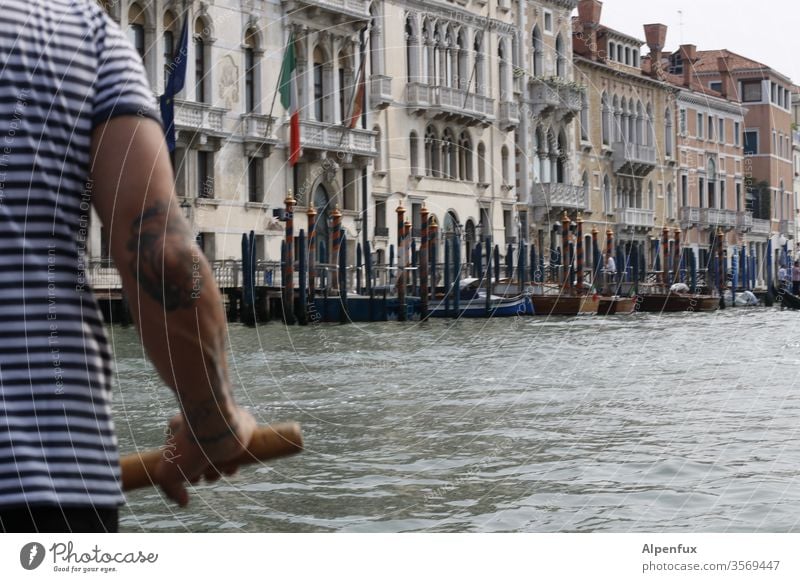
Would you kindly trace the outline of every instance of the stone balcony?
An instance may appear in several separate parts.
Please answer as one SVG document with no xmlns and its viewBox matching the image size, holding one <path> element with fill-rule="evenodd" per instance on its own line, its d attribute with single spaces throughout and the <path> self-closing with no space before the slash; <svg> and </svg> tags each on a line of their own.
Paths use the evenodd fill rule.
<svg viewBox="0 0 800 582">
<path fill-rule="evenodd" d="M 622 229 L 627 230 L 645 230 L 652 229 L 655 225 L 655 210 L 635 208 L 620 208 L 615 211 L 617 225 Z"/>
<path fill-rule="evenodd" d="M 371 108 L 377 110 L 381 110 L 391 105 L 392 101 L 391 84 L 392 86 L 392 78 L 384 75 L 371 75 L 369 79 L 369 99 Z"/>
<path fill-rule="evenodd" d="M 584 210 L 586 207 L 585 193 L 583 187 L 568 184 L 556 183 L 535 183 L 533 189 L 533 205 L 537 207 L 542 207 L 551 210 Z"/>
<path fill-rule="evenodd" d="M 779 232 L 788 238 L 793 239 L 795 236 L 795 225 L 794 221 L 784 220 L 779 221 Z"/>
<path fill-rule="evenodd" d="M 757 219 L 753 218 L 752 225 L 751 233 L 757 235 L 771 235 L 771 221 L 763 219 Z"/>
<path fill-rule="evenodd" d="M 407 104 L 419 114 L 423 114 L 429 118 L 453 120 L 469 125 L 479 125 L 488 126 L 494 121 L 494 99 L 456 88 L 450 87 L 429 85 L 425 83 L 413 82 L 407 84 L 406 97 Z"/>
<path fill-rule="evenodd" d="M 375 132 L 362 129 L 350 129 L 338 124 L 326 123 L 309 120 L 300 120 L 300 137 L 301 147 L 305 150 L 318 150 L 332 152 L 341 152 L 346 155 L 354 156 L 377 157 L 375 138 Z M 288 122 L 286 128 L 288 133 Z"/>
<path fill-rule="evenodd" d="M 303 15 L 310 19 L 314 19 L 323 14 L 333 18 L 336 22 L 341 24 L 345 23 L 353 25 L 369 20 L 369 0 L 282 0 L 282 4 L 286 7 L 287 13 L 304 10 Z"/>
<path fill-rule="evenodd" d="M 571 120 L 573 116 L 582 109 L 582 94 L 580 89 L 574 86 L 563 84 L 562 80 L 534 77 L 529 82 L 528 104 L 534 115 L 539 116 L 552 115 L 567 122 Z"/>
<path fill-rule="evenodd" d="M 691 228 L 700 224 L 700 207 L 682 207 L 680 210 L 679 218 L 681 226 L 684 230 Z"/>
<path fill-rule="evenodd" d="M 737 230 L 742 233 L 748 232 L 752 230 L 753 224 L 753 217 L 752 212 L 745 211 L 737 213 Z"/>
<path fill-rule="evenodd" d="M 250 156 L 255 155 L 266 156 L 270 155 L 272 146 L 279 143 L 273 132 L 275 118 L 268 115 L 255 113 L 248 113 L 240 115 L 241 123 L 241 132 L 245 146 L 246 155 Z"/>
<path fill-rule="evenodd" d="M 513 101 L 507 101 L 499 104 L 499 110 L 497 118 L 501 130 L 506 131 L 514 129 L 519 123 L 519 106 L 517 102 Z"/>
<path fill-rule="evenodd" d="M 227 110 L 222 108 L 213 107 L 207 104 L 190 101 L 176 100 L 174 117 L 175 121 L 175 128 L 179 131 L 187 131 L 220 136 L 223 132 L 223 124 L 224 116 Z"/>
<path fill-rule="evenodd" d="M 719 228 L 727 230 L 734 229 L 737 225 L 737 220 L 736 211 L 710 208 L 702 208 L 700 211 L 700 226 L 712 230 Z"/>
<path fill-rule="evenodd" d="M 656 147 L 622 141 L 618 141 L 613 143 L 613 162 L 614 172 L 638 176 L 646 176 L 656 167 L 657 163 Z"/>
</svg>

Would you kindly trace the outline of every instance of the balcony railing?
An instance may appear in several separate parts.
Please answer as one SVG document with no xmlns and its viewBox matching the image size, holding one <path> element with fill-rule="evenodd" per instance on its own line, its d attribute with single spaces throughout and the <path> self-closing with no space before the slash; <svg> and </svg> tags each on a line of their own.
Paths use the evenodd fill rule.
<svg viewBox="0 0 800 582">
<path fill-rule="evenodd" d="M 388 237 L 389 235 L 389 231 L 388 227 L 384 226 L 375 226 L 374 229 L 374 236 L 379 237 Z"/>
<path fill-rule="evenodd" d="M 303 148 L 332 151 L 338 151 L 357 155 L 373 157 L 377 156 L 374 132 L 362 129 L 350 129 L 338 124 L 325 123 L 309 120 L 300 120 L 300 140 Z"/>
<path fill-rule="evenodd" d="M 700 224 L 700 207 L 682 207 L 680 210 L 680 222 L 683 228 L 688 228 Z"/>
<path fill-rule="evenodd" d="M 242 131 L 243 137 L 247 140 L 267 142 L 272 142 L 276 141 L 273 131 L 272 132 L 275 118 L 264 114 L 248 113 L 241 115 Z"/>
<path fill-rule="evenodd" d="M 180 130 L 184 129 L 188 129 L 200 132 L 218 133 L 222 133 L 223 129 L 223 120 L 226 110 L 221 108 L 217 108 L 206 104 L 189 101 L 175 100 L 175 127 Z"/>
<path fill-rule="evenodd" d="M 744 211 L 737 214 L 737 229 L 741 232 L 748 232 L 752 229 L 753 225 L 753 216 L 751 212 Z"/>
<path fill-rule="evenodd" d="M 737 227 L 737 215 L 735 211 L 729 210 L 708 208 L 704 208 L 700 210 L 700 224 L 704 227 L 711 229 L 715 229 L 719 227 L 726 229 Z"/>
<path fill-rule="evenodd" d="M 614 171 L 618 172 L 623 169 L 628 170 L 624 173 L 632 173 L 636 175 L 646 175 L 655 168 L 657 162 L 656 149 L 655 147 L 632 143 L 630 142 L 618 141 L 613 144 L 613 151 Z"/>
<path fill-rule="evenodd" d="M 348 17 L 346 21 L 351 22 L 354 20 L 365 20 L 369 18 L 369 0 L 283 0 L 283 4 L 292 4 L 289 8 L 292 12 L 301 7 L 309 7 Z"/>
<path fill-rule="evenodd" d="M 751 232 L 752 234 L 769 235 L 771 232 L 771 221 L 763 219 L 755 219 L 754 217 Z"/>
<path fill-rule="evenodd" d="M 655 227 L 655 211 L 647 209 L 631 208 L 621 208 L 616 210 L 616 220 L 618 225 L 622 227 L 648 229 Z"/>
<path fill-rule="evenodd" d="M 384 75 L 370 75 L 370 104 L 373 109 L 383 109 L 389 106 L 392 102 L 391 86 L 392 82 L 392 78 Z"/>
<path fill-rule="evenodd" d="M 530 80 L 529 87 L 529 103 L 535 115 L 560 114 L 568 120 L 582 108 L 582 93 L 580 88 L 570 85 L 564 85 L 562 80 L 535 77 Z"/>
<path fill-rule="evenodd" d="M 517 102 L 513 101 L 507 101 L 500 103 L 499 108 L 498 121 L 501 129 L 506 130 L 512 129 L 519 124 L 519 107 Z"/>
<path fill-rule="evenodd" d="M 779 224 L 779 232 L 784 235 L 788 237 L 794 238 L 795 234 L 795 224 L 793 221 L 785 220 L 781 220 Z"/>
<path fill-rule="evenodd" d="M 494 120 L 494 99 L 453 87 L 435 86 L 417 82 L 407 83 L 406 94 L 407 104 L 413 108 L 424 110 L 439 118 L 461 118 L 468 123 L 477 122 L 487 124 Z"/>
<path fill-rule="evenodd" d="M 583 187 L 568 184 L 554 183 L 535 183 L 533 191 L 533 202 L 534 206 L 544 207 L 548 209 L 573 209 L 582 210 L 586 208 L 586 197 Z"/>
</svg>

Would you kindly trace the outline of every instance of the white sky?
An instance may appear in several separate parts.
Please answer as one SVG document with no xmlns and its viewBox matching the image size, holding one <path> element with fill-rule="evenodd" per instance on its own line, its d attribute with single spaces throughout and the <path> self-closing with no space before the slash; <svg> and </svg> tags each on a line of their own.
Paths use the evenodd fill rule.
<svg viewBox="0 0 800 582">
<path fill-rule="evenodd" d="M 665 50 L 672 51 L 682 43 L 697 45 L 698 50 L 727 49 L 766 64 L 800 84 L 800 2 L 792 0 L 604 0 L 601 22 L 605 25 L 644 40 L 643 24 L 659 22 L 669 26 Z M 683 26 L 681 30 L 679 9 L 682 13 Z M 643 54 L 650 52 L 644 47 Z"/>
</svg>

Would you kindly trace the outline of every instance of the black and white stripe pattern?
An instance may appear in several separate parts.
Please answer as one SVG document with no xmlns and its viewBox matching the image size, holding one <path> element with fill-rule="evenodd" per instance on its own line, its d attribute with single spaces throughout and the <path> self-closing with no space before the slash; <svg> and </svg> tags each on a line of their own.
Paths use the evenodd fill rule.
<svg viewBox="0 0 800 582">
<path fill-rule="evenodd" d="M 92 129 L 117 115 L 142 115 L 158 119 L 140 59 L 118 26 L 91 0 L 0 0 L 0 274 L 0 507 L 49 504 L 115 506 L 124 501 L 120 490 L 117 444 L 110 410 L 111 356 L 98 307 L 83 271 L 91 198 L 88 170 Z"/>
</svg>

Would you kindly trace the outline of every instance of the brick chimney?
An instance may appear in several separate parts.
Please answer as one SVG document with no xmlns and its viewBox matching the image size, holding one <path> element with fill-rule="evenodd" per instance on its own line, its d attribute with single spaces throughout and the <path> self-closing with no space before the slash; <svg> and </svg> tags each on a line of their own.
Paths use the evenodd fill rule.
<svg viewBox="0 0 800 582">
<path fill-rule="evenodd" d="M 587 56 L 593 60 L 597 60 L 598 51 L 597 34 L 597 29 L 599 25 L 602 12 L 602 2 L 599 0 L 580 0 L 578 4 L 578 11 L 579 31 L 582 35 L 584 44 L 588 52 Z"/>
<path fill-rule="evenodd" d="M 685 45 L 681 45 L 679 49 L 683 66 L 683 85 L 687 87 L 691 87 L 691 81 L 694 75 L 693 66 L 697 59 L 696 54 L 696 45 L 687 44 Z"/>
<path fill-rule="evenodd" d="M 727 56 L 720 56 L 717 60 L 717 66 L 720 74 L 721 86 L 720 93 L 725 98 L 734 101 L 738 101 L 737 93 L 730 69 L 729 64 L 729 60 Z"/>
<path fill-rule="evenodd" d="M 665 46 L 667 31 L 667 26 L 663 24 L 657 23 L 655 24 L 648 24 L 644 25 L 645 38 L 650 51 L 650 73 L 654 78 L 663 79 L 662 53 Z"/>
</svg>

